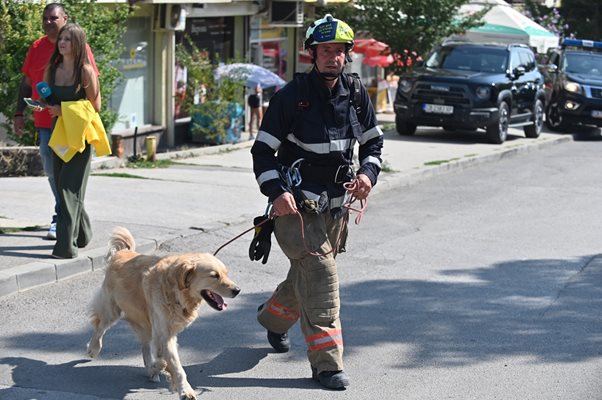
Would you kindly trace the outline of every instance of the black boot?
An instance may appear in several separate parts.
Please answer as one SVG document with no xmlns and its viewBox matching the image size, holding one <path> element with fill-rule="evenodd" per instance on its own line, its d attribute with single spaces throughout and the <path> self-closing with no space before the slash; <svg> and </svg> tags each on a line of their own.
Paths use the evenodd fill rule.
<svg viewBox="0 0 602 400">
<path fill-rule="evenodd" d="M 342 370 L 336 371 L 324 371 L 318 374 L 316 368 L 312 367 L 312 379 L 318 382 L 323 386 L 329 389 L 336 390 L 344 390 L 346 386 L 350 386 L 350 381 L 348 376 Z"/>
<path fill-rule="evenodd" d="M 276 352 L 281 353 L 287 353 L 290 349 L 290 343 L 287 332 L 280 334 L 272 332 L 268 330 L 267 333 L 267 337 L 270 344 Z"/>
</svg>

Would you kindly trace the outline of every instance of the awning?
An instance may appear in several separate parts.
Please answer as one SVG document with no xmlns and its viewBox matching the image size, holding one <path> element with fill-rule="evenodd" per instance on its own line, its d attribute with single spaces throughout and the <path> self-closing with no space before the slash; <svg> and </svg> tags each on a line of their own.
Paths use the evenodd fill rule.
<svg viewBox="0 0 602 400">
<path fill-rule="evenodd" d="M 523 43 L 535 48 L 541 53 L 546 53 L 549 48 L 557 47 L 559 38 L 543 27 L 519 12 L 503 1 L 499 0 L 491 8 L 483 18 L 485 24 L 479 27 L 469 29 L 463 36 L 468 40 L 480 42 L 519 43 Z M 478 2 L 473 2 L 460 7 L 459 15 L 469 15 L 475 11 L 481 9 L 485 6 Z"/>
</svg>

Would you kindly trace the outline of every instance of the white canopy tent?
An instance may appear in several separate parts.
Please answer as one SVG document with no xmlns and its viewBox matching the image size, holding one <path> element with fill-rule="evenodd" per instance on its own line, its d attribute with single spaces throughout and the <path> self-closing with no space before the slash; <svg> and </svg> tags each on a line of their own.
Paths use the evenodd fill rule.
<svg viewBox="0 0 602 400">
<path fill-rule="evenodd" d="M 514 43 L 521 43 L 526 44 L 535 49 L 540 53 L 546 53 L 549 48 L 557 47 L 559 42 L 559 38 L 549 31 L 516 10 L 503 0 L 476 0 L 461 6 L 459 12 L 460 16 L 470 15 L 482 9 L 489 4 L 492 8 L 483 16 L 484 25 L 469 30 L 461 37 L 470 41 L 481 42 Z"/>
</svg>

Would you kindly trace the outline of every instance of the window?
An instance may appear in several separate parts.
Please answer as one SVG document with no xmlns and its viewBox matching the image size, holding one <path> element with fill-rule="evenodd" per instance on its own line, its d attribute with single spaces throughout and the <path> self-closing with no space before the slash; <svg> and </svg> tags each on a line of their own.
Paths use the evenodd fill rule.
<svg viewBox="0 0 602 400">
<path fill-rule="evenodd" d="M 521 66 L 521 60 L 518 52 L 514 51 L 512 52 L 511 53 L 511 60 L 510 67 L 511 71 L 516 71 L 514 70 L 520 66 Z"/>
<path fill-rule="evenodd" d="M 118 114 L 119 118 L 113 129 L 117 131 L 125 129 L 132 129 L 136 126 L 148 125 L 153 123 L 151 115 L 152 99 L 152 85 L 150 81 L 151 71 L 150 53 L 151 19 L 147 17 L 128 18 L 127 25 L 127 30 L 122 40 L 125 46 L 125 50 L 121 57 L 119 67 L 123 75 L 123 79 L 113 92 L 110 101 L 110 108 Z"/>
<path fill-rule="evenodd" d="M 525 68 L 526 72 L 534 71 L 535 67 L 535 60 L 532 53 L 529 51 L 522 49 L 519 52 L 520 64 Z"/>
</svg>

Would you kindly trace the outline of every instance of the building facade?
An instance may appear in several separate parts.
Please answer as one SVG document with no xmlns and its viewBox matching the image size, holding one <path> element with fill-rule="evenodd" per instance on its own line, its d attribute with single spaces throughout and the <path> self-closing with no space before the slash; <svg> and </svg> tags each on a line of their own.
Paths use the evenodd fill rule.
<svg viewBox="0 0 602 400">
<path fill-rule="evenodd" d="M 129 0 L 135 9 L 127 23 L 127 30 L 122 42 L 126 49 L 119 64 L 124 78 L 110 98 L 110 107 L 120 116 L 111 134 L 126 137 L 133 136 L 135 128 L 138 134 L 161 133 L 161 146 L 171 148 L 181 141 L 177 136 L 178 125 L 185 124 L 187 120 L 178 118 L 175 97 L 178 81 L 185 78 L 185 72 L 178 68 L 175 52 L 176 45 L 189 37 L 198 48 L 206 50 L 212 58 L 224 62 L 234 58 L 262 66 L 277 74 L 286 81 L 291 80 L 295 72 L 305 70 L 308 66 L 302 52 L 305 18 L 313 19 L 316 6 L 326 5 L 327 0 L 209 0 L 185 1 L 173 0 Z M 100 0 L 99 3 L 125 3 L 125 0 L 118 1 Z M 342 3 L 350 0 L 335 0 L 329 2 Z"/>
</svg>

